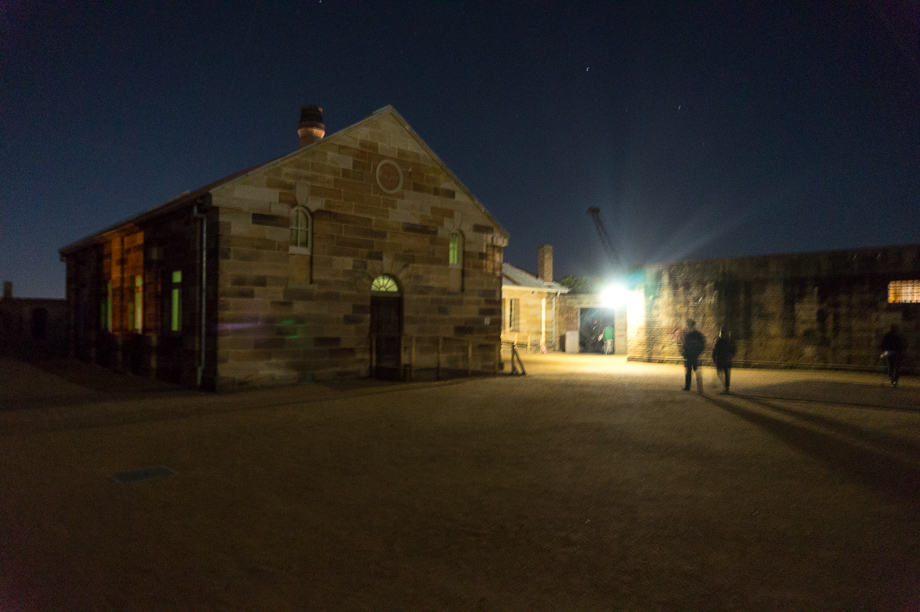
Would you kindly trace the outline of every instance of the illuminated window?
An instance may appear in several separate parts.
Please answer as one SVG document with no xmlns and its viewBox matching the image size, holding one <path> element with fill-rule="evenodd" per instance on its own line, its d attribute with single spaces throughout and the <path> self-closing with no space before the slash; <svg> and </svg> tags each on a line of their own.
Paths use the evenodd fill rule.
<svg viewBox="0 0 920 612">
<path fill-rule="evenodd" d="M 182 318 L 181 317 L 181 294 L 182 272 L 181 270 L 172 271 L 171 280 L 170 303 L 170 331 L 177 332 L 181 331 Z"/>
<path fill-rule="evenodd" d="M 388 275 L 380 275 L 374 279 L 371 285 L 371 291 L 374 293 L 399 293 L 399 288 L 395 278 Z"/>
<path fill-rule="evenodd" d="M 519 331 L 519 326 L 520 312 L 519 298 L 511 298 L 508 300 L 507 317 L 507 328 L 511 331 Z"/>
<path fill-rule="evenodd" d="M 136 276 L 134 284 L 134 297 L 133 320 L 133 324 L 131 328 L 138 333 L 142 332 L 143 328 L 143 280 L 142 276 Z"/>
<path fill-rule="evenodd" d="M 920 280 L 902 280 L 900 281 L 891 281 L 888 286 L 888 303 L 920 303 Z"/>
<path fill-rule="evenodd" d="M 290 246 L 300 248 L 309 249 L 311 245 L 311 218 L 307 209 L 299 206 L 292 209 L 290 217 Z"/>
<path fill-rule="evenodd" d="M 107 331 L 112 331 L 112 286 L 111 282 L 106 282 L 105 289 L 100 301 L 100 329 Z"/>
<path fill-rule="evenodd" d="M 450 235 L 449 250 L 449 264 L 452 266 L 462 266 L 463 250 L 463 238 L 462 234 L 458 232 L 455 232 Z"/>
</svg>

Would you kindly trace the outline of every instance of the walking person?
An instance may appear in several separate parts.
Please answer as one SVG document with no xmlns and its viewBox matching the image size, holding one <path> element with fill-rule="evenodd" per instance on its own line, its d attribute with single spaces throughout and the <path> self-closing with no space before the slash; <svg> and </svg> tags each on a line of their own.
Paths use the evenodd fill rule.
<svg viewBox="0 0 920 612">
<path fill-rule="evenodd" d="M 604 354 L 608 355 L 614 352 L 614 329 L 612 325 L 608 323 L 603 330 L 602 335 L 604 342 Z"/>
<path fill-rule="evenodd" d="M 723 393 L 727 394 L 730 393 L 730 377 L 733 357 L 736 351 L 735 344 L 731 336 L 730 332 L 723 327 L 720 331 L 717 339 L 713 347 L 712 358 L 717 370 L 717 372 L 724 385 Z"/>
<path fill-rule="evenodd" d="M 683 390 L 689 391 L 691 387 L 692 374 L 696 371 L 698 392 L 703 393 L 701 373 L 698 371 L 699 365 L 699 357 L 705 347 L 705 339 L 701 332 L 696 329 L 694 320 L 690 319 L 687 322 L 687 328 L 683 335 L 681 353 L 684 359 L 685 371 L 685 382 Z"/>
<path fill-rule="evenodd" d="M 898 383 L 903 356 L 906 349 L 906 343 L 899 333 L 898 325 L 892 324 L 889 331 L 883 337 L 880 346 L 882 353 L 881 357 L 886 360 L 887 364 L 888 376 L 892 386 L 896 387 Z"/>
</svg>

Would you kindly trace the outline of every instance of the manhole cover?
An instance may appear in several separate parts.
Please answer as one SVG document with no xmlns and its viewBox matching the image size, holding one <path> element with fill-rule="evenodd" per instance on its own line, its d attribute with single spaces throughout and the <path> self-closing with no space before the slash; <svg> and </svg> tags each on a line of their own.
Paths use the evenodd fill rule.
<svg viewBox="0 0 920 612">
<path fill-rule="evenodd" d="M 176 473 L 168 467 L 160 466 L 154 466 L 134 469 L 113 474 L 112 478 L 118 482 L 124 483 L 148 480 L 172 475 Z"/>
</svg>

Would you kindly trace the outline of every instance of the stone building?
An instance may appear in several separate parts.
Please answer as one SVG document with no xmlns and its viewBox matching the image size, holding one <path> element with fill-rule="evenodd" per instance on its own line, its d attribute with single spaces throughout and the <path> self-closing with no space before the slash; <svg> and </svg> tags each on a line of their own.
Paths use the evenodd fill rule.
<svg viewBox="0 0 920 612">
<path fill-rule="evenodd" d="M 644 266 L 644 277 L 627 306 L 628 331 L 627 346 L 628 359 L 657 362 L 679 362 L 678 337 L 688 318 L 695 319 L 710 348 L 722 325 L 731 330 L 737 342 L 736 364 L 751 367 L 794 367 L 874 370 L 880 368 L 879 345 L 882 336 L 894 323 L 909 344 L 906 367 L 915 373 L 920 365 L 920 245 L 676 262 Z"/>
<path fill-rule="evenodd" d="M 502 254 L 509 235 L 392 107 L 385 107 L 359 122 L 327 137 L 320 107 L 303 107 L 298 132 L 299 150 L 207 185 L 60 249 L 66 263 L 71 353 L 121 369 L 206 388 L 221 389 L 373 374 L 395 378 L 432 376 L 448 372 L 495 372 L 500 360 Z"/>
<path fill-rule="evenodd" d="M 557 343 L 561 328 L 558 324 L 558 301 L 560 296 L 568 292 L 568 288 L 553 281 L 553 261 L 552 246 L 543 244 L 538 250 L 538 272 L 536 276 L 508 263 L 502 263 L 502 314 L 501 339 L 505 345 L 515 344 L 523 350 L 555 350 L 559 347 Z"/>
<path fill-rule="evenodd" d="M 29 357 L 62 353 L 66 351 L 66 304 L 64 300 L 48 298 L 17 298 L 13 296 L 13 284 L 4 280 L 2 298 L 0 298 L 0 354 L 23 356 Z"/>
</svg>

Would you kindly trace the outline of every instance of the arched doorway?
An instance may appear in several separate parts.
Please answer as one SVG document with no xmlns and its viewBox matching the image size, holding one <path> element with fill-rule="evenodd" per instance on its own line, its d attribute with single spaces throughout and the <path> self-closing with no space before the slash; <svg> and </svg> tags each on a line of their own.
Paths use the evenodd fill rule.
<svg viewBox="0 0 920 612">
<path fill-rule="evenodd" d="M 372 374 L 375 378 L 400 379 L 402 320 L 402 296 L 397 280 L 389 275 L 380 275 L 373 280 L 371 286 L 370 328 L 374 367 Z"/>
</svg>

